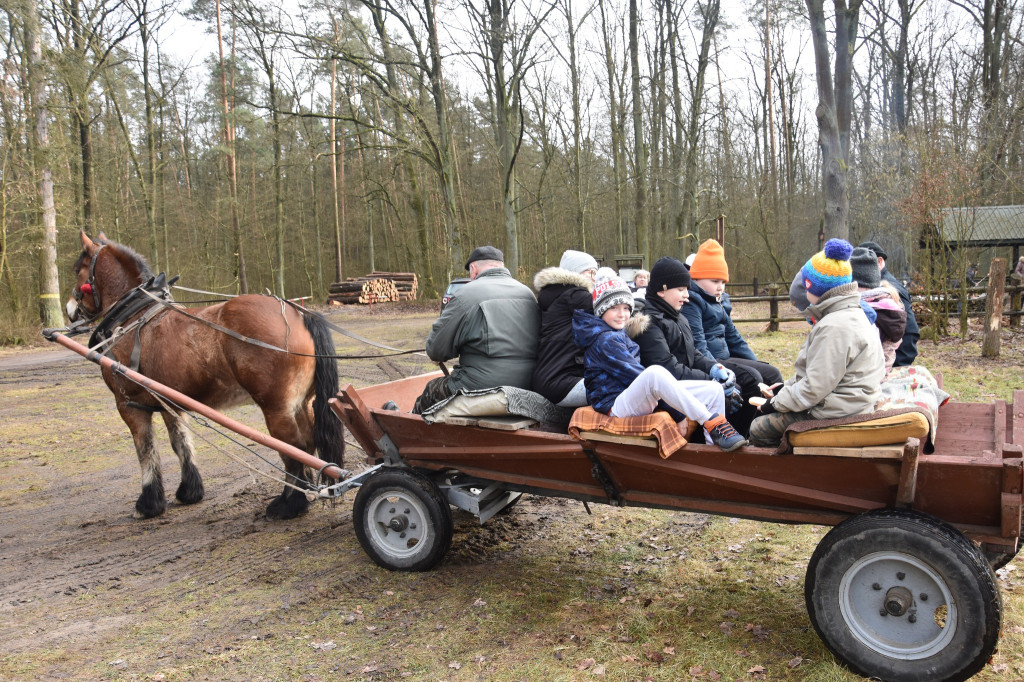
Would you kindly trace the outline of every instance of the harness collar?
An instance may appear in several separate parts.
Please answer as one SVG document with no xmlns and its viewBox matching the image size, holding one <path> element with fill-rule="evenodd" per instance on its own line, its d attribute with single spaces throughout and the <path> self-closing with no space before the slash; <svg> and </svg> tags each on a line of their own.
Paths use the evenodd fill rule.
<svg viewBox="0 0 1024 682">
<path fill-rule="evenodd" d="M 161 305 L 163 301 L 172 301 L 170 286 L 178 279 L 177 275 L 169 281 L 163 272 L 127 292 L 114 304 L 94 331 L 89 341 L 89 346 L 93 347 L 111 337 L 117 328 L 141 312 L 151 307 Z M 154 301 L 148 292 L 152 292 L 159 301 Z"/>
</svg>

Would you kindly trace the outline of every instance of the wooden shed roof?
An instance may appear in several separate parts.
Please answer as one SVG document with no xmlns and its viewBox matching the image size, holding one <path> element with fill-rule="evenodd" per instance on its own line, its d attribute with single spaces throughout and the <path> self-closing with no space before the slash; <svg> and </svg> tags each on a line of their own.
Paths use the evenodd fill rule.
<svg viewBox="0 0 1024 682">
<path fill-rule="evenodd" d="M 943 209 L 941 219 L 938 223 L 939 236 L 952 246 L 999 246 L 1024 245 L 1024 205 L 1009 205 L 1007 206 L 972 207 L 959 207 Z"/>
</svg>

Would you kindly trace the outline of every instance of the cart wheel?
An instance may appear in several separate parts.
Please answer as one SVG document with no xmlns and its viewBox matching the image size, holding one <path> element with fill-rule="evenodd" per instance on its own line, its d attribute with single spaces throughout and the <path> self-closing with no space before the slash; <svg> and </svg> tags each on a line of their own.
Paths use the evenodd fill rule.
<svg viewBox="0 0 1024 682">
<path fill-rule="evenodd" d="M 453 524 L 448 504 L 432 481 L 421 475 L 403 470 L 390 470 L 374 474 L 359 489 L 354 502 L 353 516 L 356 535 L 363 549 L 375 563 L 390 570 L 413 571 L 424 571 L 433 567 L 444 557 L 450 546 L 453 534 Z"/>
<path fill-rule="evenodd" d="M 936 518 L 919 513 L 899 510 L 880 510 L 854 516 L 835 527 L 821 540 L 809 562 L 805 582 L 805 599 L 812 624 L 830 651 L 845 665 L 858 674 L 890 681 L 963 681 L 982 669 L 995 649 L 999 635 L 1002 605 L 994 573 L 980 550 L 959 531 Z"/>
</svg>

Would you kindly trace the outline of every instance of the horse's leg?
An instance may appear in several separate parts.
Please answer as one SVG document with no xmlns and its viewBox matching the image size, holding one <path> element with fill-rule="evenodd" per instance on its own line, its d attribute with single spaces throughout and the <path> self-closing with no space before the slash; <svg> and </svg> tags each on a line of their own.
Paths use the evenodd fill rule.
<svg viewBox="0 0 1024 682">
<path fill-rule="evenodd" d="M 151 413 L 122 405 L 118 405 L 118 410 L 131 432 L 140 464 L 142 481 L 142 491 L 135 505 L 136 511 L 145 518 L 157 517 L 166 510 L 166 502 L 159 459 L 154 443 Z"/>
<path fill-rule="evenodd" d="M 187 427 L 188 416 L 183 414 L 179 415 L 166 411 L 162 415 L 170 437 L 172 447 L 179 459 L 181 470 L 181 480 L 174 497 L 182 504 L 193 504 L 202 500 L 204 496 L 204 488 L 202 478 L 194 462 L 194 449 L 191 433 Z"/>
<path fill-rule="evenodd" d="M 296 413 L 289 408 L 285 407 L 280 410 L 263 409 L 264 415 L 269 433 L 276 438 L 308 452 L 313 450 L 311 420 L 304 409 Z M 286 485 L 282 493 L 269 504 L 266 511 L 267 518 L 275 520 L 285 520 L 295 518 L 306 513 L 310 504 L 302 490 L 298 490 Z M 282 455 L 288 483 L 306 489 L 310 488 L 305 466 L 294 459 Z"/>
</svg>

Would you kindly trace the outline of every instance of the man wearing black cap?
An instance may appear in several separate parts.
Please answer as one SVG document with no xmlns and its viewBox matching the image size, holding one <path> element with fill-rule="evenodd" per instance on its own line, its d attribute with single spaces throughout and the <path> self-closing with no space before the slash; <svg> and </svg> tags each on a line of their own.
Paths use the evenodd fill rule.
<svg viewBox="0 0 1024 682">
<path fill-rule="evenodd" d="M 465 266 L 471 279 L 448 304 L 434 324 L 426 342 L 426 353 L 434 362 L 445 362 L 458 356 L 459 362 L 449 374 L 429 381 L 412 411 L 418 414 L 462 389 L 473 390 L 508 385 L 530 389 L 539 335 L 540 313 L 536 298 L 528 287 L 514 279 L 504 265 L 503 253 L 492 245 L 474 248 Z"/>
<path fill-rule="evenodd" d="M 866 241 L 859 244 L 859 248 L 867 248 L 874 252 L 877 257 L 881 278 L 889 282 L 899 292 L 900 300 L 906 312 L 906 327 L 901 344 L 896 351 L 895 367 L 912 365 L 918 354 L 917 345 L 920 334 L 919 327 L 913 312 L 910 294 L 903 284 L 888 271 L 886 267 L 887 254 L 880 245 L 872 241 Z"/>
</svg>

